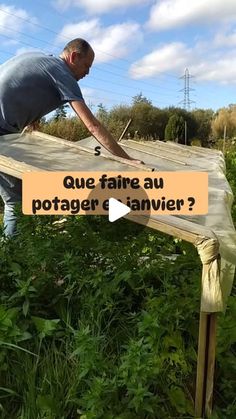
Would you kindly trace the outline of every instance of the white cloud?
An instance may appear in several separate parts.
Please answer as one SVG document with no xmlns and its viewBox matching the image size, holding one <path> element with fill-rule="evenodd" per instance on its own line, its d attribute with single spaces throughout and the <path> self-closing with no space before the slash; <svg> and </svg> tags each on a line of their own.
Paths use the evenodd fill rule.
<svg viewBox="0 0 236 419">
<path fill-rule="evenodd" d="M 37 48 L 31 47 L 20 47 L 22 48 L 18 48 L 15 53 L 15 55 L 18 55 L 29 52 L 42 52 L 46 53 L 45 52 L 43 49 L 41 50 Z"/>
<path fill-rule="evenodd" d="M 132 64 L 130 69 L 130 73 L 131 77 L 135 79 L 139 79 L 149 77 L 158 76 L 162 72 L 174 71 L 178 72 L 182 72 L 185 67 L 186 67 L 186 63 L 190 61 L 192 56 L 192 52 L 182 43 L 175 42 L 170 44 L 165 45 L 160 48 L 155 50 L 148 54 L 138 61 Z"/>
<path fill-rule="evenodd" d="M 96 96 L 96 92 L 95 91 L 93 88 L 85 87 L 84 88 L 81 84 L 80 88 L 81 86 L 82 93 L 85 100 L 85 101 L 90 100 L 95 96 Z"/>
<path fill-rule="evenodd" d="M 96 63 L 101 62 L 105 62 L 113 60 L 116 58 L 120 58 L 125 57 L 134 46 L 137 48 L 140 44 L 142 40 L 142 35 L 139 24 L 132 22 L 127 22 L 120 24 L 111 25 L 107 27 L 103 27 L 98 19 L 93 19 L 86 21 L 82 21 L 76 24 L 70 24 L 65 26 L 60 33 L 57 39 L 57 42 L 65 44 L 71 39 L 78 37 L 85 38 L 92 46 L 96 55 Z"/>
<path fill-rule="evenodd" d="M 236 18 L 236 0 L 163 0 L 159 0 L 151 9 L 149 21 L 147 25 L 151 29 L 160 31 L 195 23 L 208 24 L 206 23 L 215 22 L 230 21 Z"/>
<path fill-rule="evenodd" d="M 229 84 L 236 84 L 236 50 L 232 50 L 222 58 L 220 57 L 210 57 L 206 60 L 202 59 L 201 62 L 196 62 L 194 66 L 194 70 L 197 80 L 202 81 L 212 81 L 219 82 L 226 85 Z"/>
<path fill-rule="evenodd" d="M 14 28 L 14 31 L 20 31 L 23 27 L 32 25 L 23 19 L 30 20 L 32 24 L 36 23 L 36 19 L 30 16 L 26 10 L 12 6 L 8 6 L 4 4 L 0 4 L 0 34 L 5 34 L 8 28 Z M 14 37 L 17 37 L 17 34 L 15 33 Z"/>
<path fill-rule="evenodd" d="M 236 49 L 232 49 L 223 55 L 221 50 L 208 49 L 208 53 L 206 56 L 205 49 L 201 50 L 198 44 L 194 45 L 190 50 L 184 43 L 171 43 L 156 49 L 131 65 L 130 70 L 130 76 L 135 79 L 144 79 L 150 77 L 158 77 L 162 73 L 164 74 L 169 72 L 176 75 L 176 77 L 183 75 L 186 66 L 196 81 L 211 81 L 223 84 L 236 84 Z"/>
<path fill-rule="evenodd" d="M 230 33 L 221 32 L 217 33 L 213 42 L 213 45 L 216 47 L 236 47 L 236 30 L 235 30 Z"/>
<path fill-rule="evenodd" d="M 64 10 L 72 6 L 81 7 L 85 9 L 89 13 L 97 14 L 109 12 L 114 9 L 121 8 L 123 9 L 126 8 L 138 5 L 143 5 L 150 2 L 150 0 L 128 0 L 130 1 L 124 0 L 55 0 L 54 3 L 59 9 Z"/>
<path fill-rule="evenodd" d="M 95 37 L 100 33 L 101 29 L 100 24 L 98 19 L 90 19 L 92 20 L 87 20 L 72 24 L 69 24 L 65 25 L 59 34 L 56 41 L 65 43 L 70 40 L 77 37 L 83 38 L 87 39 L 89 37 Z"/>
</svg>

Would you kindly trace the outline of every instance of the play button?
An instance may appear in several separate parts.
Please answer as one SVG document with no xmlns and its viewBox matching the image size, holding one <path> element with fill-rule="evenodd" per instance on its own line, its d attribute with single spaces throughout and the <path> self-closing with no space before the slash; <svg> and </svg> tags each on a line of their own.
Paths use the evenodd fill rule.
<svg viewBox="0 0 236 419">
<path fill-rule="evenodd" d="M 141 234 L 149 222 L 149 211 L 143 216 L 137 216 L 131 206 L 127 203 L 134 198 L 141 200 L 147 200 L 148 198 L 147 192 L 144 188 L 134 189 L 130 187 L 126 189 L 117 191 L 107 190 L 106 194 L 104 194 L 104 190 L 102 190 L 99 183 L 92 189 L 88 196 L 88 200 L 99 199 L 102 203 L 105 199 L 106 203 L 106 211 L 103 216 L 83 216 L 81 221 L 87 225 L 87 231 L 99 235 L 99 237 L 102 241 L 111 240 L 111 236 L 115 242 L 127 240 L 128 236 L 132 241 L 132 237 L 137 238 L 137 235 Z M 140 225 L 138 222 L 140 218 Z"/>
<path fill-rule="evenodd" d="M 113 198 L 110 198 L 109 201 L 109 221 L 112 222 L 116 221 L 117 220 L 128 214 L 131 210 L 128 206 Z"/>
</svg>

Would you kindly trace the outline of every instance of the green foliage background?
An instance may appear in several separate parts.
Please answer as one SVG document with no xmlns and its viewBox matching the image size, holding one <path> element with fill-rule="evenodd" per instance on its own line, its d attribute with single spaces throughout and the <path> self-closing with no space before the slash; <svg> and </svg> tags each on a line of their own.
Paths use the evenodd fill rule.
<svg viewBox="0 0 236 419">
<path fill-rule="evenodd" d="M 182 116 L 177 116 L 179 115 L 175 114 L 170 117 L 165 129 L 165 140 L 170 141 L 174 141 L 184 143 L 185 123 L 185 122 Z"/>
<path fill-rule="evenodd" d="M 96 116 L 103 123 L 117 140 L 123 131 L 129 119 L 133 119 L 126 135 L 130 138 L 149 140 L 174 140 L 178 137 L 180 143 L 185 143 L 184 132 L 184 125 L 186 120 L 187 128 L 187 141 L 189 145 L 193 139 L 197 138 L 204 145 L 208 145 L 212 132 L 211 127 L 214 116 L 214 112 L 210 110 L 201 110 L 187 111 L 181 108 L 171 107 L 161 109 L 153 106 L 150 100 L 140 94 L 134 97 L 131 105 L 121 105 L 115 106 L 108 111 L 102 103 L 98 104 Z M 39 126 L 39 130 L 46 133 L 72 141 L 78 141 L 91 135 L 80 120 L 76 116 L 72 117 L 66 117 L 66 113 L 65 104 L 58 109 L 53 117 L 49 121 L 42 120 Z M 173 127 L 173 118 L 175 122 Z M 167 127 L 167 132 L 165 133 Z"/>
</svg>

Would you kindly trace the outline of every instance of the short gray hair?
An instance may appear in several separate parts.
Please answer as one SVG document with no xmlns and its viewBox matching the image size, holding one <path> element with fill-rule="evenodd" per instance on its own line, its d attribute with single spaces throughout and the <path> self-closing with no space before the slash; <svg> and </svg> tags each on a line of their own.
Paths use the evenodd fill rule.
<svg viewBox="0 0 236 419">
<path fill-rule="evenodd" d="M 85 40 L 81 38 L 77 38 L 72 40 L 68 43 L 67 43 L 63 50 L 63 53 L 70 53 L 74 51 L 78 51 L 79 52 L 83 55 L 87 55 L 88 51 L 92 48 L 89 43 Z"/>
</svg>

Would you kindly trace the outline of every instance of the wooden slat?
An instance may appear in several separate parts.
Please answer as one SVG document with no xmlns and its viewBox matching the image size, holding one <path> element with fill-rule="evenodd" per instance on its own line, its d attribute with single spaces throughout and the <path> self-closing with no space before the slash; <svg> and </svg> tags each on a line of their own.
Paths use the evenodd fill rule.
<svg viewBox="0 0 236 419">
<path fill-rule="evenodd" d="M 207 154 L 212 155 L 214 155 L 223 156 L 222 152 L 218 150 L 199 147 L 193 146 L 187 146 L 168 141 L 166 142 L 160 141 L 156 141 L 152 142 L 146 141 L 146 142 L 130 139 L 125 141 L 127 141 L 127 143 L 132 143 L 138 145 L 145 145 L 145 147 L 154 149 L 162 149 L 166 151 L 168 149 L 170 153 L 177 154 L 175 153 L 180 154 L 181 152 L 181 155 L 191 156 L 191 154 L 197 155 L 201 155 L 206 156 Z"/>
<path fill-rule="evenodd" d="M 180 160 L 174 159 L 170 157 L 167 157 L 162 154 L 163 155 L 158 154 L 158 152 L 153 153 L 153 152 L 148 151 L 148 149 L 142 150 L 138 148 L 134 147 L 133 147 L 130 145 L 122 143 L 122 146 L 126 149 L 131 149 L 136 151 L 140 151 L 144 154 L 154 156 L 152 157 L 157 157 L 162 159 L 165 160 L 185 166 L 191 166 L 187 164 L 187 163 Z"/>
<path fill-rule="evenodd" d="M 14 176 L 18 178 L 21 178 L 23 173 L 25 172 L 38 171 L 43 171 L 43 170 L 37 167 L 27 164 L 23 162 L 17 161 L 9 157 L 4 156 L 0 155 L 0 171 L 1 171 L 12 176 Z"/>
<path fill-rule="evenodd" d="M 216 239 L 214 233 L 210 230 L 203 227 L 182 219 L 171 216 L 151 216 L 133 215 L 132 212 L 124 217 L 125 218 L 142 225 L 145 225 L 150 228 L 179 238 L 187 241 L 195 245 L 198 238 L 201 237 L 205 238 L 207 240 L 211 238 Z"/>
</svg>

